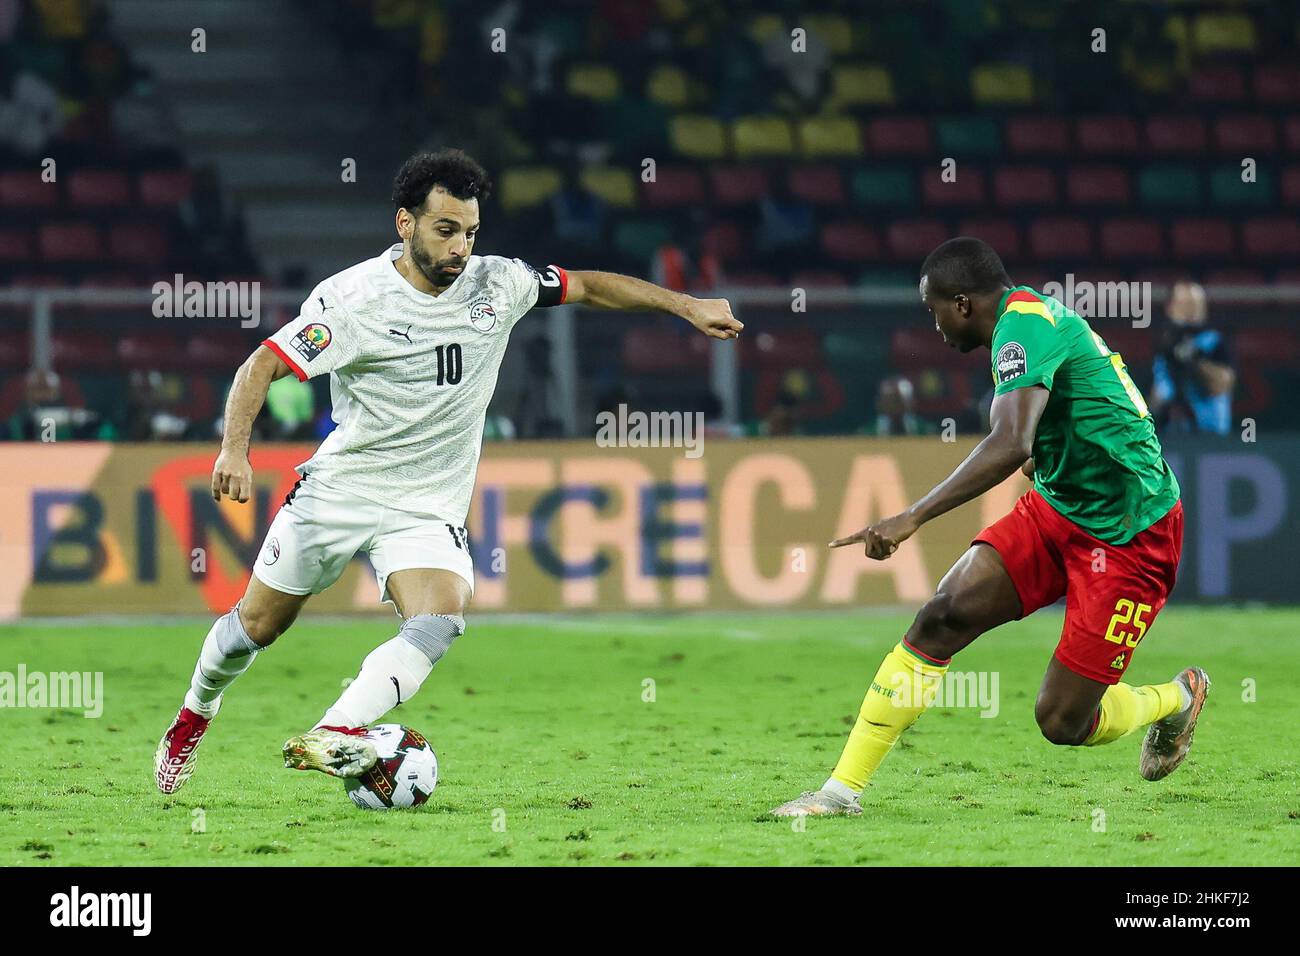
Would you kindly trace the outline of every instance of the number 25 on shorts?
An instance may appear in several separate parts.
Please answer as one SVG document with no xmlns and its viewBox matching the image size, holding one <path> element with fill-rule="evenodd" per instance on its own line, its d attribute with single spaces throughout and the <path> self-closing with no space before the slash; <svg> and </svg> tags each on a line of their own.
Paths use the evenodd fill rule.
<svg viewBox="0 0 1300 956">
<path fill-rule="evenodd" d="M 1121 598 L 1116 601 L 1115 610 L 1104 636 L 1107 641 L 1135 648 L 1145 634 L 1148 624 L 1142 617 L 1152 610 L 1151 605 L 1134 602 L 1126 598 Z"/>
</svg>

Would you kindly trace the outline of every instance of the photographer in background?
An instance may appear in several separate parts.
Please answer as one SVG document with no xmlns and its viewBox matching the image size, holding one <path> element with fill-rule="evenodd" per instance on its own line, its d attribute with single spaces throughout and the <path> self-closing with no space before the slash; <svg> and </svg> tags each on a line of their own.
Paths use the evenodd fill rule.
<svg viewBox="0 0 1300 956">
<path fill-rule="evenodd" d="M 1162 433 L 1169 431 L 1226 434 L 1231 430 L 1231 397 L 1237 375 L 1231 366 L 1224 333 L 1206 325 L 1207 308 L 1205 291 L 1198 283 L 1181 281 L 1173 286 L 1166 308 L 1167 322 L 1161 349 L 1154 359 L 1151 409 L 1158 430 Z"/>
</svg>

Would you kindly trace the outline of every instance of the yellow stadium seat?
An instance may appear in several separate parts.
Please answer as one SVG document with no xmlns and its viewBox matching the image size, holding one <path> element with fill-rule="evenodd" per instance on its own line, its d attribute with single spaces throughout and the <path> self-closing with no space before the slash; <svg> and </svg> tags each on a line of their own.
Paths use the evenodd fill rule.
<svg viewBox="0 0 1300 956">
<path fill-rule="evenodd" d="M 891 75 L 886 67 L 872 64 L 849 64 L 835 68 L 832 74 L 832 98 L 835 105 L 840 106 L 875 105 L 886 106 L 895 104 L 895 94 Z"/>
<path fill-rule="evenodd" d="M 551 167 L 515 167 L 507 170 L 502 178 L 501 185 L 502 204 L 506 210 L 513 210 L 537 205 L 545 201 L 561 189 L 562 181 L 559 171 Z"/>
<path fill-rule="evenodd" d="M 615 98 L 620 92 L 619 75 L 609 66 L 578 64 L 570 68 L 566 82 L 566 89 L 570 96 L 604 102 Z"/>
<path fill-rule="evenodd" d="M 1202 13 L 1195 18 L 1192 25 L 1192 40 L 1195 50 L 1199 53 L 1233 52 L 1252 53 L 1256 46 L 1256 35 L 1253 21 L 1245 14 L 1225 13 Z"/>
<path fill-rule="evenodd" d="M 761 45 L 774 35 L 779 34 L 789 35 L 785 23 L 781 17 L 773 14 L 761 14 L 752 18 L 749 22 L 747 32 L 750 38 Z"/>
<path fill-rule="evenodd" d="M 831 14 L 826 15 L 810 15 L 801 17 L 796 25 L 806 28 L 809 33 L 817 36 L 834 56 L 842 56 L 850 52 L 853 46 L 853 31 L 852 24 L 847 18 Z"/>
<path fill-rule="evenodd" d="M 861 130 L 857 122 L 851 118 L 840 116 L 811 117 L 800 124 L 800 142 L 803 155 L 809 157 L 858 156 L 862 154 Z"/>
<path fill-rule="evenodd" d="M 733 141 L 735 154 L 739 158 L 747 158 L 759 156 L 787 156 L 793 154 L 794 148 L 792 131 L 789 122 L 780 116 L 749 116 L 737 120 L 733 127 Z"/>
<path fill-rule="evenodd" d="M 587 167 L 581 172 L 580 181 L 583 188 L 600 198 L 611 206 L 632 208 L 636 206 L 636 185 L 632 175 L 627 170 L 616 167 Z"/>
<path fill-rule="evenodd" d="M 726 131 L 722 123 L 713 117 L 688 114 L 681 114 L 673 117 L 670 127 L 670 141 L 675 152 L 682 156 L 711 159 L 724 157 L 727 152 L 727 138 Z"/>
<path fill-rule="evenodd" d="M 971 76 L 971 89 L 974 102 L 981 105 L 1020 105 L 1032 103 L 1034 99 L 1033 77 L 1029 69 L 1019 64 L 1005 63 L 995 63 L 974 67 Z"/>
<path fill-rule="evenodd" d="M 689 87 L 689 79 L 686 73 L 679 68 L 669 65 L 659 65 L 652 73 L 647 81 L 646 94 L 650 100 L 670 107 L 679 108 L 686 106 L 690 98 Z"/>
</svg>

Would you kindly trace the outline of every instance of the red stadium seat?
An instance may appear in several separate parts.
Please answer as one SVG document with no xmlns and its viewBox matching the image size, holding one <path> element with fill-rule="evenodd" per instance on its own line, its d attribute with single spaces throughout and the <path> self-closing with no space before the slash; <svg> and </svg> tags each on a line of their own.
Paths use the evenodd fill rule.
<svg viewBox="0 0 1300 956">
<path fill-rule="evenodd" d="M 823 288 L 843 288 L 849 285 L 848 281 L 842 273 L 826 270 L 805 270 L 796 272 L 790 277 L 790 284 L 792 288 L 812 289 Z"/>
<path fill-rule="evenodd" d="M 891 255 L 895 258 L 907 261 L 912 264 L 917 263 L 927 255 L 937 246 L 952 236 L 942 220 L 932 219 L 901 219 L 891 222 L 887 230 L 887 244 Z"/>
<path fill-rule="evenodd" d="M 929 122 L 923 118 L 905 117 L 878 117 L 867 122 L 865 132 L 867 151 L 872 155 L 929 157 L 932 151 L 932 135 Z"/>
<path fill-rule="evenodd" d="M 1029 228 L 1029 246 L 1031 257 L 1042 261 L 1069 260 L 1076 262 L 1090 258 L 1093 254 L 1092 232 L 1087 221 L 1081 218 L 1052 216 L 1038 218 L 1031 222 Z"/>
<path fill-rule="evenodd" d="M 641 183 L 642 202 L 646 208 L 658 209 L 701 204 L 705 201 L 706 192 L 704 178 L 701 173 L 694 169 L 683 167 L 659 167 L 656 174 L 656 181 Z"/>
<path fill-rule="evenodd" d="M 200 370 L 227 374 L 241 365 L 253 349 L 251 343 L 231 335 L 214 336 L 200 334 L 191 336 L 187 341 L 185 347 L 185 367 Z"/>
<path fill-rule="evenodd" d="M 859 222 L 851 221 L 824 225 L 820 231 L 821 252 L 828 257 L 842 261 L 853 262 L 873 261 L 881 258 L 881 247 L 878 235 L 871 227 Z"/>
<path fill-rule="evenodd" d="M 193 177 L 188 169 L 146 171 L 140 174 L 137 186 L 141 204 L 152 207 L 178 205 L 189 198 L 193 189 Z"/>
<path fill-rule="evenodd" d="M 942 337 L 930 326 L 918 324 L 896 328 L 891 334 L 890 349 L 891 364 L 896 368 L 905 369 L 924 367 L 945 369 L 966 370 L 970 369 L 970 358 L 945 344 Z"/>
<path fill-rule="evenodd" d="M 1277 128 L 1270 117 L 1258 115 L 1237 114 L 1219 117 L 1214 124 L 1216 145 L 1220 152 L 1244 155 L 1275 152 L 1278 147 Z"/>
<path fill-rule="evenodd" d="M 1127 205 L 1131 200 L 1131 187 L 1129 175 L 1125 169 L 1112 166 L 1074 167 L 1066 173 L 1066 191 L 1070 202 L 1075 205 Z"/>
<path fill-rule="evenodd" d="M 58 184 L 54 182 L 47 183 L 42 181 L 39 173 L 34 171 L 9 171 L 0 173 L 0 207 L 17 208 L 49 209 L 58 207 L 61 202 Z"/>
<path fill-rule="evenodd" d="M 1135 120 L 1127 115 L 1100 115 L 1080 117 L 1075 124 L 1075 134 L 1080 152 L 1093 155 L 1130 155 L 1138 152 L 1140 139 L 1138 126 Z"/>
<path fill-rule="evenodd" d="M 939 169 L 933 166 L 926 167 L 921 175 L 922 194 L 925 205 L 942 207 L 953 206 L 983 206 L 986 200 L 985 178 L 984 171 L 959 164 L 954 179 L 949 182 L 943 180 Z"/>
<path fill-rule="evenodd" d="M 88 262 L 101 260 L 104 255 L 104 245 L 99 231 L 92 223 L 78 222 L 79 223 L 49 224 L 39 227 L 38 242 L 42 260 L 46 262 Z"/>
<path fill-rule="evenodd" d="M 840 205 L 846 201 L 846 192 L 843 179 L 838 168 L 830 164 L 793 167 L 788 176 L 788 189 L 795 197 L 815 205 Z"/>
<path fill-rule="evenodd" d="M 1265 216 L 1248 219 L 1242 226 L 1242 250 L 1245 257 L 1293 258 L 1300 254 L 1300 221 L 1290 216 Z"/>
<path fill-rule="evenodd" d="M 1204 275 L 1204 283 L 1208 285 L 1224 285 L 1248 287 L 1256 287 L 1266 284 L 1267 280 L 1266 274 L 1262 270 L 1240 267 L 1235 268 L 1211 270 Z"/>
<path fill-rule="evenodd" d="M 123 207 L 128 206 L 131 201 L 130 183 L 126 174 L 115 170 L 78 170 L 69 175 L 67 183 L 67 192 L 69 204 L 74 207 L 96 208 Z"/>
<path fill-rule="evenodd" d="M 118 364 L 116 352 L 116 338 L 106 333 L 68 330 L 61 330 L 56 327 L 52 337 L 51 348 L 54 367 L 61 370 L 117 368 Z"/>
<path fill-rule="evenodd" d="M 1159 220 L 1139 217 L 1123 217 L 1105 221 L 1101 224 L 1099 232 L 1099 255 L 1106 260 L 1138 260 L 1159 258 L 1165 255 L 1163 232 Z"/>
<path fill-rule="evenodd" d="M 1050 168 L 1038 166 L 1002 167 L 994 171 L 994 199 L 997 206 L 1017 206 L 1052 205 L 1057 202 L 1057 188 L 1055 175 Z"/>
<path fill-rule="evenodd" d="M 764 331 L 750 337 L 742 336 L 742 363 L 759 368 L 774 366 L 784 368 L 795 366 L 814 366 L 822 364 L 821 334 L 811 329 L 782 329 L 777 331 Z"/>
<path fill-rule="evenodd" d="M 1171 227 L 1172 253 L 1177 258 L 1225 260 L 1233 257 L 1235 253 L 1234 231 L 1231 222 L 1225 219 L 1197 217 L 1175 219 Z"/>
<path fill-rule="evenodd" d="M 1200 154 L 1206 151 L 1208 138 L 1205 120 L 1200 117 L 1182 114 L 1166 114 L 1149 117 L 1146 122 L 1145 131 L 1147 144 L 1153 152 L 1168 154 Z"/>
<path fill-rule="evenodd" d="M 28 263 L 33 261 L 35 257 L 35 243 L 32 233 L 27 230 L 15 228 L 0 228 L 0 262 L 7 263 Z"/>
<path fill-rule="evenodd" d="M 1284 202 L 1293 206 L 1300 206 L 1300 166 L 1292 165 L 1284 170 L 1282 178 L 1282 194 Z"/>
<path fill-rule="evenodd" d="M 1118 324 L 1106 321 L 1092 323 L 1110 349 L 1121 354 L 1125 362 L 1130 368 L 1136 365 L 1146 365 L 1154 358 L 1154 339 L 1149 329 L 1136 329 L 1127 323 Z"/>
<path fill-rule="evenodd" d="M 145 266 L 160 266 L 167 261 L 170 251 L 167 229 L 159 224 L 143 223 L 118 223 L 111 228 L 109 242 L 111 258 L 117 263 Z"/>
<path fill-rule="evenodd" d="M 1021 237 L 1019 228 L 1011 221 L 1002 219 L 974 218 L 963 220 L 959 225 L 957 234 L 981 239 L 993 247 L 1004 260 L 1015 260 L 1021 257 Z"/>
<path fill-rule="evenodd" d="M 1269 105 L 1291 105 L 1300 104 L 1300 65 L 1293 62 L 1281 62 L 1260 65 L 1255 68 L 1253 82 L 1255 97 L 1259 103 Z"/>
<path fill-rule="evenodd" d="M 1004 131 L 1008 151 L 1012 153 L 1047 154 L 1067 154 L 1071 147 L 1068 125 L 1064 119 L 1056 116 L 1027 116 L 1023 117 L 1013 117 L 1007 120 Z"/>
<path fill-rule="evenodd" d="M 755 203 L 769 194 L 770 188 L 768 173 L 762 167 L 750 165 L 713 166 L 709 172 L 711 198 L 715 203 L 723 205 L 733 205 Z"/>
<path fill-rule="evenodd" d="M 1246 82 L 1243 70 L 1233 64 L 1205 64 L 1194 70 L 1188 79 L 1188 91 L 1193 99 L 1213 103 L 1235 103 L 1243 101 L 1246 96 Z"/>
<path fill-rule="evenodd" d="M 633 374 L 654 373 L 669 373 L 676 374 L 687 370 L 700 371 L 708 367 L 708 340 L 699 336 L 684 336 L 680 330 L 661 326 L 644 326 L 628 329 L 622 339 L 622 358 L 625 371 Z M 699 338 L 699 344 L 690 340 Z"/>
<path fill-rule="evenodd" d="M 743 288 L 766 288 L 781 287 L 786 285 L 777 275 L 764 271 L 752 269 L 748 270 L 726 270 L 723 285 Z"/>
<path fill-rule="evenodd" d="M 746 245 L 744 235 L 738 223 L 727 221 L 715 223 L 706 228 L 701 238 L 703 250 L 714 255 L 724 263 L 738 260 L 746 256 Z"/>
<path fill-rule="evenodd" d="M 4 328 L 0 333 L 0 368 L 11 369 L 25 368 L 30 365 L 31 353 L 29 334 L 26 328 Z"/>
<path fill-rule="evenodd" d="M 121 363 L 129 368 L 152 369 L 165 369 L 186 367 L 186 348 L 179 335 L 175 333 L 154 331 L 148 334 L 136 335 L 124 335 L 117 338 L 116 353 Z"/>
</svg>

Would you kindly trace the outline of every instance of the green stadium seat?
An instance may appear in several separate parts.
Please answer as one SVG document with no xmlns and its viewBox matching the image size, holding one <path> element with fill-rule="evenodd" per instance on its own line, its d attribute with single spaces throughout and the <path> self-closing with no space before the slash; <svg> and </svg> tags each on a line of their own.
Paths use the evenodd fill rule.
<svg viewBox="0 0 1300 956">
<path fill-rule="evenodd" d="M 672 118 L 670 126 L 670 139 L 673 150 L 680 155 L 696 158 L 709 159 L 717 159 L 726 156 L 728 145 L 727 132 L 723 124 L 713 117 L 690 114 L 680 114 Z"/>
<path fill-rule="evenodd" d="M 911 170 L 901 167 L 868 168 L 854 169 L 850 181 L 850 191 L 854 202 L 859 206 L 870 207 L 909 208 L 915 206 L 915 178 Z"/>
<path fill-rule="evenodd" d="M 1198 205 L 1201 200 L 1201 179 L 1194 167 L 1183 165 L 1154 165 L 1142 169 L 1138 178 L 1138 194 L 1142 203 L 1149 206 L 1165 206 L 1190 207 Z"/>
<path fill-rule="evenodd" d="M 738 119 L 734 124 L 732 130 L 733 147 L 736 156 L 742 159 L 763 156 L 790 156 L 794 150 L 793 134 L 789 122 L 780 116 L 748 116 Z"/>
<path fill-rule="evenodd" d="M 1214 169 L 1210 175 L 1210 194 L 1213 204 L 1221 206 L 1258 206 L 1271 204 L 1275 193 L 1273 177 L 1270 171 L 1259 167 L 1256 171 L 1256 181 L 1247 183 L 1242 180 L 1242 169 L 1238 164 Z"/>
<path fill-rule="evenodd" d="M 1001 147 L 999 131 L 996 121 L 985 117 L 971 116 L 939 119 L 936 123 L 937 144 L 941 155 L 957 157 L 976 155 L 985 156 L 999 154 Z"/>
<path fill-rule="evenodd" d="M 560 189 L 562 184 L 560 172 L 553 167 L 516 167 L 507 169 L 501 180 L 501 199 L 503 207 L 508 211 L 535 206 L 546 201 Z"/>
<path fill-rule="evenodd" d="M 613 238 L 614 246 L 622 254 L 641 261 L 648 261 L 654 253 L 672 239 L 672 226 L 663 220 L 643 217 L 636 217 L 621 221 L 614 227 Z"/>
<path fill-rule="evenodd" d="M 807 157 L 858 156 L 862 154 L 861 129 L 854 119 L 844 116 L 824 116 L 805 119 L 799 126 L 799 136 L 802 154 Z"/>
<path fill-rule="evenodd" d="M 986 106 L 1013 106 L 1031 104 L 1034 100 L 1034 85 L 1032 73 L 1023 65 L 1012 63 L 994 63 L 975 67 L 971 73 L 971 95 L 976 104 Z"/>
</svg>

